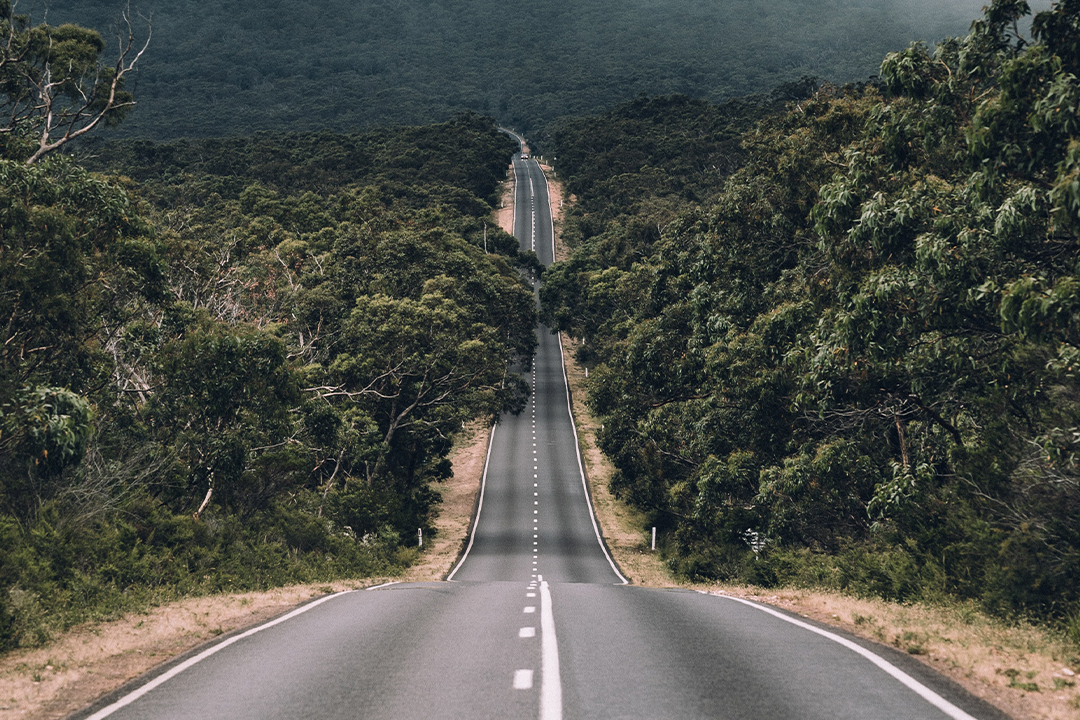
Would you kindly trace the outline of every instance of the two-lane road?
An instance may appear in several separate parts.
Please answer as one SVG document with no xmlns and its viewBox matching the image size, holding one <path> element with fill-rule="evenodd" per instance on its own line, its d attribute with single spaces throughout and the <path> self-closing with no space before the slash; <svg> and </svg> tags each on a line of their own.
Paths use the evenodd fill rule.
<svg viewBox="0 0 1080 720">
<path fill-rule="evenodd" d="M 541 326 L 530 379 L 533 394 L 523 414 L 503 416 L 494 429 L 487 463 L 481 513 L 462 564 L 450 573 L 448 580 L 476 582 L 531 578 L 540 573 L 551 583 L 627 583 L 603 548 L 587 494 L 569 401 L 559 339 Z M 535 161 L 515 158 L 515 233 L 523 248 L 534 249 L 544 266 L 553 262 L 552 221 L 545 176 Z"/>
<path fill-rule="evenodd" d="M 467 553 L 446 582 L 394 585 L 326 597 L 273 622 L 230 637 L 119 692 L 74 717 L 141 719 L 410 718 L 575 718 L 874 719 L 1001 718 L 1005 717 L 906 656 L 838 635 L 775 610 L 737 600 L 686 591 L 650 590 L 627 585 L 599 540 L 585 490 L 557 338 L 543 329 L 531 379 L 535 392 L 522 415 L 503 417 L 495 428 L 487 460 L 481 506 Z M 551 262 L 551 219 L 545 179 L 534 161 L 514 158 L 517 186 L 516 236 L 546 264 Z"/>
</svg>

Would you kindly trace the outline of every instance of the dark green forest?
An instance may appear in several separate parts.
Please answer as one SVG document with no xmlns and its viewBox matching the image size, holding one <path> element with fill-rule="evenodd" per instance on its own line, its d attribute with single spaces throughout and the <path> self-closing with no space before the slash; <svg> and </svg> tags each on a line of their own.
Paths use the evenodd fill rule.
<svg viewBox="0 0 1080 720">
<path fill-rule="evenodd" d="M 0 1 L 0 469 L 0 649 L 41 643 L 56 629 L 180 595 L 397 572 L 416 558 L 415 529 L 431 534 L 452 441 L 465 422 L 521 409 L 529 389 L 508 367 L 529 367 L 537 316 L 527 278 L 542 271 L 510 236 L 487 224 L 514 143 L 495 129 L 496 121 L 536 125 L 535 149 L 553 158 L 573 197 L 562 230 L 573 256 L 543 271 L 542 318 L 583 341 L 578 359 L 590 366 L 589 403 L 603 424 L 599 442 L 616 467 L 611 489 L 659 527 L 663 556 L 680 577 L 826 586 L 899 600 L 964 598 L 998 615 L 1059 623 L 1080 640 L 1080 88 L 1080 0 L 1063 0 L 1034 14 L 1023 0 L 996 0 L 964 35 L 928 46 L 886 33 L 878 3 L 816 3 L 818 13 L 754 9 L 778 42 L 733 50 L 722 43 L 755 36 L 732 14 L 721 27 L 699 8 L 585 5 L 524 19 L 382 3 L 319 16 L 302 4 L 246 15 L 176 3 L 156 13 L 148 54 L 137 16 L 117 47 L 95 30 L 61 24 L 77 5 L 51 8 L 48 26 Z M 883 42 L 869 70 L 831 61 L 856 29 Z M 577 50 L 553 48 L 547 65 L 512 54 L 522 46 L 550 46 L 539 27 L 576 39 Z M 356 70 L 357 45 L 379 41 L 404 57 Z M 390 31 L 339 21 L 350 11 L 402 20 Z M 649 44 L 687 17 L 695 28 L 672 47 Z M 511 76 L 469 59 L 496 47 Z M 453 35 L 454 22 L 482 16 L 469 42 Z M 259 66 L 272 36 L 291 52 Z M 781 63 L 775 47 L 820 49 Z M 101 13 L 88 6 L 80 23 L 98 26 Z M 797 31 L 808 44 L 780 42 Z M 818 54 L 837 72 L 819 72 Z"/>
<path fill-rule="evenodd" d="M 514 144 L 489 119 L 465 113 L 446 123 L 348 134 L 265 134 L 222 140 L 82 144 L 75 158 L 65 151 L 37 155 L 41 133 L 59 142 L 67 131 L 39 112 L 48 64 L 72 68 L 46 95 L 55 113 L 82 128 L 96 113 L 113 120 L 125 109 L 106 100 L 114 76 L 94 69 L 105 51 L 95 32 L 62 26 L 50 32 L 5 13 L 4 93 L 13 118 L 0 140 L 0 311 L 0 648 L 40 643 L 52 630 L 179 595 L 397 572 L 414 559 L 417 528 L 430 536 L 453 439 L 467 421 L 521 409 L 529 389 L 506 369 L 515 362 L 527 368 L 535 345 L 533 292 L 522 276 L 535 270 L 535 258 L 518 255 L 516 240 L 494 227 L 484 228 Z"/>
<path fill-rule="evenodd" d="M 598 442 L 616 466 L 611 489 L 658 525 L 670 567 L 687 578 L 742 580 L 764 585 L 804 583 L 899 600 L 966 598 L 1001 616 L 1055 618 L 1080 639 L 1080 158 L 1080 1 L 1066 0 L 1035 16 L 1030 35 L 1023 31 L 1027 3 L 997 0 L 965 37 L 887 54 L 876 82 L 860 85 L 787 86 L 782 111 L 764 101 L 759 118 L 737 142 L 726 130 L 744 127 L 748 101 L 717 107 L 679 97 L 639 99 L 603 115 L 554 124 L 544 143 L 577 199 L 565 222 L 574 255 L 545 272 L 542 312 L 554 326 L 585 341 L 578 358 L 591 366 L 589 403 L 603 425 Z"/>
<path fill-rule="evenodd" d="M 905 0 L 896 3 L 877 0 L 667 0 L 663 3 L 602 0 L 551 0 L 511 4 L 482 0 L 428 2 L 320 0 L 246 2 L 231 0 L 216 2 L 141 0 L 131 3 L 132 12 L 152 19 L 153 41 L 134 78 L 139 106 L 118 130 L 125 135 L 159 139 L 247 134 L 257 130 L 351 130 L 369 125 L 439 123 L 462 111 L 475 111 L 526 132 L 540 128 L 556 117 L 597 112 L 638 96 L 678 93 L 715 101 L 761 92 L 808 75 L 836 82 L 858 81 L 876 73 L 883 55 L 915 41 L 964 34 L 985 0 Z M 73 22 L 99 30 L 107 40 L 124 3 L 117 0 L 52 0 L 47 3 L 49 24 Z M 44 18 L 45 6 L 21 1 L 20 10 Z"/>
</svg>

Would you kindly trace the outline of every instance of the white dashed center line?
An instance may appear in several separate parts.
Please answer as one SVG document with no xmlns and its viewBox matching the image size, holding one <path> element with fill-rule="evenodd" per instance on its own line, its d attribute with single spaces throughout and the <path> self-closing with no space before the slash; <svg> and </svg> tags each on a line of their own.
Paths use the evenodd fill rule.
<svg viewBox="0 0 1080 720">
<path fill-rule="evenodd" d="M 533 669 L 519 669 L 514 672 L 513 686 L 515 689 L 524 690 L 531 689 L 533 686 Z"/>
</svg>

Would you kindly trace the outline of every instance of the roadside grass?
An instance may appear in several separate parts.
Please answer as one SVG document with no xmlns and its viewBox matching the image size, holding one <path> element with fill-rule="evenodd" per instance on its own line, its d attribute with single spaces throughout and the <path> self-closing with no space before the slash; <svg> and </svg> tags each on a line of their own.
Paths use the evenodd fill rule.
<svg viewBox="0 0 1080 720">
<path fill-rule="evenodd" d="M 0 717 L 24 720 L 57 720 L 88 705 L 96 699 L 161 663 L 226 633 L 266 621 L 306 601 L 328 593 L 361 588 L 385 582 L 384 577 L 360 580 L 287 586 L 266 591 L 191 597 L 128 613 L 115 620 L 85 624 L 60 633 L 49 643 L 41 647 L 16 649 L 0 656 Z"/>
<path fill-rule="evenodd" d="M 557 178 L 557 172 L 549 165 L 539 164 L 547 180 L 549 205 L 552 211 L 553 225 L 556 240 L 555 247 L 555 261 L 566 261 L 570 255 L 570 250 L 562 243 L 558 241 L 563 221 L 564 203 L 573 204 L 575 196 L 566 197 L 563 182 Z"/>
<path fill-rule="evenodd" d="M 1009 623 L 986 615 L 969 602 L 953 602 L 900 604 L 873 598 L 859 598 L 813 588 L 768 589 L 712 585 L 692 587 L 710 592 L 734 595 L 781 607 L 854 634 L 905 651 L 1016 718 L 1059 720 L 1080 718 L 1080 696 L 1076 675 L 1080 668 L 1080 648 L 1061 635 L 1046 628 L 1020 622 Z"/>
<path fill-rule="evenodd" d="M 494 218 L 497 225 L 508 234 L 513 234 L 514 216 L 515 175 L 512 162 L 507 168 L 507 179 L 503 181 L 499 189 L 500 207 L 494 211 Z"/>
</svg>

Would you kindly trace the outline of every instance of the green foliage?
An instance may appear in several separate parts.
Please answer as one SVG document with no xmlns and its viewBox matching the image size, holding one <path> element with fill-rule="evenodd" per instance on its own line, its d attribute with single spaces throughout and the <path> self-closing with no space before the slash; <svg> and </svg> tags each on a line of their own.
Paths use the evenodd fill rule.
<svg viewBox="0 0 1080 720">
<path fill-rule="evenodd" d="M 76 465 L 82 460 L 90 434 L 91 413 L 88 403 L 78 395 L 64 388 L 37 387 L 25 389 L 14 397 L 11 403 L 0 410 L 0 440 L 14 458 L 23 459 L 25 463 L 49 474 L 59 472 L 67 465 Z"/>
<path fill-rule="evenodd" d="M 985 0 L 907 0 L 897 3 L 839 0 L 667 1 L 662 4 L 615 2 L 608 0 L 558 0 L 509 6 L 489 0 L 420 3 L 278 0 L 259 3 L 142 0 L 136 9 L 153 19 L 154 40 L 138 75 L 139 104 L 120 130 L 133 136 L 159 139 L 217 136 L 226 131 L 242 135 L 261 130 L 313 130 L 440 122 L 465 109 L 496 117 L 502 124 L 531 132 L 558 118 L 600 112 L 639 95 L 684 94 L 714 102 L 760 92 L 807 75 L 843 82 L 862 80 L 875 72 L 883 54 L 913 41 L 963 33 Z M 52 0 L 48 8 L 50 22 L 79 22 L 110 36 L 118 4 L 112 0 Z"/>
<path fill-rule="evenodd" d="M 589 399 L 604 423 L 600 444 L 617 466 L 612 489 L 649 513 L 668 534 L 666 547 L 674 569 L 691 576 L 744 578 L 760 582 L 814 582 L 903 600 L 944 593 L 976 599 L 996 613 L 1067 618 L 1080 598 L 1074 579 L 1080 569 L 1080 484 L 1077 468 L 1077 254 L 1080 244 L 1074 189 L 1080 116 L 1075 84 L 1078 5 L 1064 2 L 1035 16 L 1031 39 L 1020 34 L 1027 3 L 998 0 L 964 37 L 890 54 L 882 63 L 880 85 L 822 89 L 761 121 L 743 137 L 743 165 L 699 208 L 692 202 L 660 208 L 639 184 L 631 219 L 590 204 L 611 181 L 577 169 L 570 182 L 583 202 L 582 239 L 572 258 L 545 274 L 558 281 L 545 296 L 545 311 L 559 326 L 587 339 L 586 358 L 597 364 Z M 685 115 L 675 114 L 654 129 L 637 126 L 607 152 L 628 159 L 693 126 Z"/>
<path fill-rule="evenodd" d="M 0 309 L 6 320 L 0 374 L 0 648 L 42 643 L 55 629 L 182 594 L 236 590 L 398 571 L 417 556 L 408 544 L 419 526 L 428 534 L 454 433 L 471 420 L 521 408 L 529 387 L 506 369 L 516 361 L 527 367 L 535 346 L 533 294 L 521 274 L 532 262 L 492 229 L 489 255 L 483 249 L 484 223 L 513 145 L 483 117 L 463 115 L 439 126 L 383 130 L 354 135 L 262 135 L 245 139 L 93 146 L 95 175 L 67 157 L 31 165 L 0 159 L 0 239 L 3 243 Z"/>
<path fill-rule="evenodd" d="M 103 60 L 105 44 L 98 31 L 68 23 L 57 26 L 33 24 L 29 16 L 17 13 L 11 0 L 0 1 L 0 113 L 4 118 L 0 127 L 0 156 L 33 163 L 101 124 L 116 127 L 134 104 L 132 94 L 125 89 L 125 76 L 132 71 L 142 54 L 135 46 L 134 32 L 128 17 L 124 16 L 127 38 L 120 34 L 119 57 L 113 64 Z"/>
</svg>

